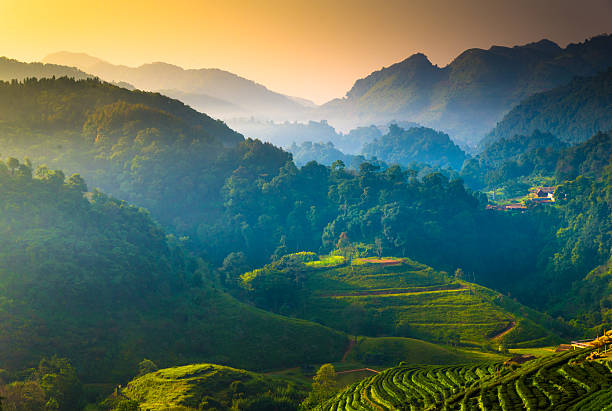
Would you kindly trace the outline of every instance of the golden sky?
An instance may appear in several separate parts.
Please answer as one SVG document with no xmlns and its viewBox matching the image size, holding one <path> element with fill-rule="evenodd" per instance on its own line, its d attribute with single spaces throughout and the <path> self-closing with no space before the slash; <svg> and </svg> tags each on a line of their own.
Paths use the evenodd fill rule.
<svg viewBox="0 0 612 411">
<path fill-rule="evenodd" d="M 513 45 L 549 38 L 563 46 L 594 35 L 612 31 L 612 0 L 352 0 L 258 0 L 210 0 L 0 0 L 0 54 L 23 61 L 37 61 L 55 51 L 85 52 L 113 63 L 133 66 L 155 61 L 163 61 L 189 68 L 221 68 L 261 83 L 275 91 L 311 99 L 319 103 L 344 95 L 356 79 L 403 59 L 416 52 L 424 52 L 433 63 L 443 66 L 464 49 L 475 47 L 487 48 L 494 44 Z"/>
</svg>

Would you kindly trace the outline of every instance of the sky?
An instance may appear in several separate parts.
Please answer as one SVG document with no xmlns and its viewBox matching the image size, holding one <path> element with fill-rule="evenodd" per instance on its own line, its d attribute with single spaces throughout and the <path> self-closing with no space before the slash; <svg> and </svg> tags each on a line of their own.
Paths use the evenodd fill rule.
<svg viewBox="0 0 612 411">
<path fill-rule="evenodd" d="M 39 61 L 48 54 L 59 51 L 84 52 L 115 64 L 135 66 L 160 60 L 187 68 L 221 68 L 258 82 L 277 92 L 307 98 L 319 103 L 344 96 L 356 80 L 418 52 L 424 52 L 435 65 L 444 66 L 465 49 L 522 44 L 547 38 L 563 46 L 602 33 L 612 33 L 612 0 L 326 0 L 241 0 L 0 0 L 0 55 L 24 61 Z"/>
</svg>

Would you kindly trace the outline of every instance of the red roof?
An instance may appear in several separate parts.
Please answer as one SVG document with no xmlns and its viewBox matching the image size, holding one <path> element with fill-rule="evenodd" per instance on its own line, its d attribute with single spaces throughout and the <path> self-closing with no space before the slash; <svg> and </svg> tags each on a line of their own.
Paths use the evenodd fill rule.
<svg viewBox="0 0 612 411">
<path fill-rule="evenodd" d="M 513 209 L 518 209 L 523 210 L 528 208 L 525 205 L 521 204 L 508 204 L 510 205 L 506 205 L 505 208 L 508 209 L 512 210 Z"/>
<path fill-rule="evenodd" d="M 553 201 L 551 198 L 547 197 L 540 197 L 538 198 L 533 198 L 532 200 L 533 202 L 542 203 L 552 203 Z"/>
</svg>

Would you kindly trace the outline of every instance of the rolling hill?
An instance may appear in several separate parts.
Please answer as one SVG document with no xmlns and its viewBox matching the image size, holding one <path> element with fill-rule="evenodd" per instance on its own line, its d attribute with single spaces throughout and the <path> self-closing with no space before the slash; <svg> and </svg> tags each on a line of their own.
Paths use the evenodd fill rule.
<svg viewBox="0 0 612 411">
<path fill-rule="evenodd" d="M 183 103 L 156 93 L 128 90 L 92 79 L 82 80 L 59 78 L 0 84 L 0 148 L 3 155 L 19 158 L 29 157 L 34 163 L 62 169 L 69 173 L 80 172 L 92 186 L 151 211 L 157 220 L 169 225 L 180 226 L 182 221 L 202 220 L 211 215 L 225 178 L 237 167 L 232 164 L 240 160 L 240 156 L 220 157 L 233 150 L 249 150 L 244 146 L 238 149 L 245 138 L 224 124 L 190 108 Z M 185 198 L 178 204 L 173 198 Z M 253 166 L 264 168 L 263 162 Z M 185 191 L 191 194 L 186 199 Z"/>
<path fill-rule="evenodd" d="M 66 178 L 63 172 L 40 167 L 35 170 L 13 158 L 0 163 L 0 319 L 0 368 L 17 372 L 38 363 L 41 358 L 56 355 L 70 358 L 85 382 L 117 382 L 133 375 L 137 364 L 146 357 L 163 366 L 207 361 L 256 370 L 295 366 L 305 363 L 319 363 L 340 359 L 348 343 L 346 335 L 317 324 L 272 314 L 242 303 L 215 287 L 214 278 L 203 262 L 190 257 L 178 239 L 167 236 L 146 211 L 109 197 L 98 191 L 88 192 L 84 180 L 77 175 Z"/>
<path fill-rule="evenodd" d="M 5 81 L 17 80 L 21 81 L 27 78 L 39 78 L 68 77 L 78 79 L 83 79 L 90 78 L 93 76 L 74 67 L 69 67 L 55 64 L 31 63 L 25 63 L 5 57 L 0 57 L 0 80 Z"/>
<path fill-rule="evenodd" d="M 283 258 L 262 268 L 242 275 L 243 283 L 257 306 L 279 312 L 288 313 L 357 335 L 411 337 L 425 340 L 455 344 L 459 343 L 480 345 L 492 339 L 502 339 L 508 343 L 521 345 L 538 344 L 556 341 L 557 337 L 542 325 L 547 322 L 542 315 L 529 310 L 493 291 L 464 281 L 453 279 L 422 264 L 406 259 L 384 258 L 359 258 L 345 264 L 343 256 L 318 257 L 312 253 L 297 253 Z"/>
<path fill-rule="evenodd" d="M 307 395 L 308 387 L 280 378 L 212 364 L 196 364 L 185 366 L 162 369 L 133 379 L 114 397 L 106 401 L 117 406 L 126 399 L 137 403 L 140 409 L 155 410 L 180 409 L 184 410 L 213 409 L 224 410 L 232 408 L 242 410 L 256 402 L 275 405 L 274 398 L 279 402 L 275 406 L 283 406 L 283 400 L 290 403 L 299 402 Z"/>
<path fill-rule="evenodd" d="M 568 83 L 575 76 L 593 75 L 612 66 L 612 35 L 601 35 L 577 44 L 571 44 L 563 49 L 551 41 L 545 40 L 520 46 L 510 47 L 494 46 L 487 50 L 477 49 L 466 50 L 448 65 L 442 68 L 435 66 L 422 54 L 416 54 L 403 61 L 377 71 L 362 79 L 358 80 L 344 98 L 330 101 L 318 110 L 320 117 L 327 118 L 332 124 L 345 128 L 392 120 L 408 120 L 443 131 L 463 142 L 475 144 L 514 106 L 530 95 Z"/>
<path fill-rule="evenodd" d="M 389 164 L 397 164 L 407 167 L 414 163 L 422 163 L 437 167 L 450 167 L 459 171 L 467 157 L 465 153 L 452 141 L 448 135 L 425 127 L 415 127 L 405 130 L 395 125 L 391 125 L 388 133 L 365 145 L 362 154 L 367 158 L 375 158 Z"/>
<path fill-rule="evenodd" d="M 127 82 L 142 90 L 164 92 L 167 96 L 179 98 L 199 110 L 224 119 L 254 115 L 281 120 L 294 119 L 296 115 L 306 110 L 309 104 L 299 102 L 297 99 L 274 92 L 260 84 L 220 69 L 187 69 L 161 62 L 147 64 L 137 67 L 130 67 L 112 64 L 97 58 L 81 53 L 58 52 L 44 57 L 43 62 L 72 66 L 110 82 Z"/>
</svg>

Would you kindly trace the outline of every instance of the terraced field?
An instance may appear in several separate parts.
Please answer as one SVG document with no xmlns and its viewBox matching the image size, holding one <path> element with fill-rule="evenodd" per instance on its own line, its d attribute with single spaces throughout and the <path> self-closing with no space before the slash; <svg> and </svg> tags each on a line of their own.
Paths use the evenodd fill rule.
<svg viewBox="0 0 612 411">
<path fill-rule="evenodd" d="M 373 259 L 356 259 L 349 266 L 337 261 L 335 266 L 328 266 L 314 270 L 307 276 L 306 289 L 310 294 L 303 317 L 354 334 L 377 336 L 383 335 L 409 337 L 438 342 L 475 344 L 479 345 L 506 330 L 513 328 L 507 337 L 519 341 L 540 340 L 539 344 L 554 343 L 555 339 L 548 330 L 523 316 L 524 310 L 508 310 L 500 303 L 506 298 L 493 291 L 477 285 L 454 279 L 429 267 L 411 260 L 386 258 L 382 264 Z M 347 320 L 356 312 L 360 313 L 358 319 L 347 325 Z M 517 323 L 519 327 L 510 327 Z"/>
<path fill-rule="evenodd" d="M 265 284 L 274 284 L 284 277 L 283 287 L 290 288 L 287 283 L 300 285 L 291 301 L 285 302 L 283 313 L 325 325 L 351 334 L 372 337 L 406 337 L 453 345 L 481 346 L 490 343 L 511 342 L 513 346 L 545 346 L 561 342 L 550 326 L 551 319 L 512 300 L 490 289 L 454 278 L 445 273 L 406 258 L 359 258 L 346 262 L 342 256 L 320 256 L 313 253 L 303 252 L 285 256 L 279 261 L 241 275 L 243 285 L 253 296 L 253 300 L 266 302 L 269 295 Z M 268 305 L 280 309 L 280 302 Z M 494 339 L 506 330 L 502 338 Z"/>
<path fill-rule="evenodd" d="M 485 364 L 473 366 L 417 367 L 394 367 L 351 386 L 322 406 L 322 410 L 480 410 L 593 410 L 612 409 L 612 361 L 590 361 L 585 358 L 591 350 L 577 350 L 533 360 L 516 369 L 500 364 Z"/>
<path fill-rule="evenodd" d="M 482 364 L 470 366 L 431 366 L 427 367 L 411 366 L 402 366 L 391 368 L 377 375 L 364 380 L 351 386 L 323 406 L 323 410 L 379 410 L 400 409 L 421 410 L 444 402 L 444 400 L 461 391 L 468 385 L 478 382 L 481 378 L 493 375 L 504 368 L 499 364 Z"/>
</svg>

